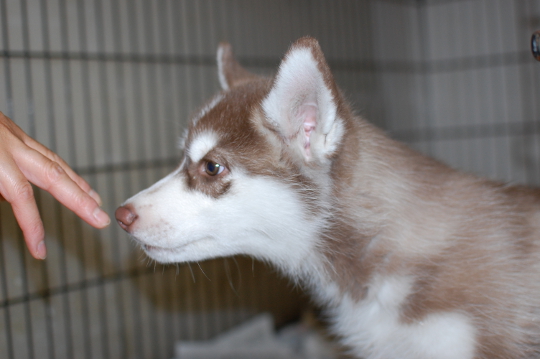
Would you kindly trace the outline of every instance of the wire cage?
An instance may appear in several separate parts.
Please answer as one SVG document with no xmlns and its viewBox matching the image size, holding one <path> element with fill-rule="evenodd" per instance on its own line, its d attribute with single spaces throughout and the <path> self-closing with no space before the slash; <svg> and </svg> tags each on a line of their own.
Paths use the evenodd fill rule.
<svg viewBox="0 0 540 359">
<path fill-rule="evenodd" d="M 296 39 L 307 34 L 318 38 L 339 84 L 357 112 L 402 141 L 457 168 L 499 180 L 535 185 L 540 183 L 540 65 L 530 53 L 530 36 L 540 28 L 540 0 L 255 0 L 159 0 L 0 0 L 0 108 L 30 135 L 60 155 L 103 196 L 105 209 L 111 214 L 120 202 L 164 176 L 179 163 L 177 140 L 192 112 L 219 89 L 215 59 L 216 45 L 223 40 L 231 42 L 241 63 L 256 73 L 272 75 L 288 46 Z M 204 340 L 260 312 L 269 310 L 280 324 L 296 318 L 306 303 L 303 293 L 265 265 L 242 257 L 165 267 L 147 261 L 118 226 L 94 230 L 56 202 L 49 194 L 36 188 L 36 197 L 45 224 L 48 259 L 42 262 L 30 258 L 8 203 L 0 203 L 0 358 L 171 358 L 175 340 Z"/>
</svg>

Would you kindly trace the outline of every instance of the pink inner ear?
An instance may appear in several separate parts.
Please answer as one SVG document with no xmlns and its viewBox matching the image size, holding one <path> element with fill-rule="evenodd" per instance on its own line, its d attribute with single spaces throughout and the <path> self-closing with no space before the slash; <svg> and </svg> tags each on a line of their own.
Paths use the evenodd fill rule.
<svg viewBox="0 0 540 359">
<path fill-rule="evenodd" d="M 298 112 L 298 119 L 303 122 L 303 127 L 305 136 L 305 140 L 304 147 L 306 151 L 309 158 L 310 153 L 310 138 L 312 131 L 316 128 L 317 122 L 318 109 L 316 104 L 312 103 L 307 103 L 309 104 L 304 104 L 299 107 Z"/>
</svg>

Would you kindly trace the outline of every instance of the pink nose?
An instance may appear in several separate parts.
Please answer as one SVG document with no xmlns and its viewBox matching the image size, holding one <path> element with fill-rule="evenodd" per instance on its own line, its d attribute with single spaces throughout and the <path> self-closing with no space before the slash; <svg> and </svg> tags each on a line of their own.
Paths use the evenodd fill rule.
<svg viewBox="0 0 540 359">
<path fill-rule="evenodd" d="M 118 207 L 115 213 L 115 216 L 118 223 L 125 231 L 130 232 L 130 228 L 136 220 L 138 216 L 132 206 L 128 204 L 124 206 Z"/>
</svg>

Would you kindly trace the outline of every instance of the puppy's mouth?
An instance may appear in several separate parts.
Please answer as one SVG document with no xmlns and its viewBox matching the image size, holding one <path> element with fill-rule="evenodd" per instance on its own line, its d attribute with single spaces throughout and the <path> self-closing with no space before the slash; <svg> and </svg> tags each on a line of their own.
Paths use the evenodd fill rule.
<svg viewBox="0 0 540 359">
<path fill-rule="evenodd" d="M 141 248 L 145 253 L 149 257 L 155 260 L 160 263 L 165 264 L 172 263 L 177 261 L 178 256 L 181 256 L 185 249 L 190 243 L 175 247 L 162 247 L 153 245 L 145 244 L 139 242 Z"/>
<path fill-rule="evenodd" d="M 144 251 L 149 255 L 156 254 L 162 254 L 173 253 L 175 254 L 180 253 L 185 250 L 188 246 L 205 239 L 198 239 L 182 244 L 178 246 L 170 247 L 164 247 L 146 244 L 136 239 L 136 240 Z"/>
<path fill-rule="evenodd" d="M 165 248 L 154 246 L 143 244 L 140 246 L 142 247 L 144 251 L 163 250 L 167 250 L 167 248 Z"/>
<path fill-rule="evenodd" d="M 185 247 L 191 243 L 188 243 L 183 245 L 175 247 L 163 247 L 145 244 L 140 244 L 142 249 L 146 252 L 148 253 L 153 252 L 177 252 L 181 250 Z"/>
</svg>

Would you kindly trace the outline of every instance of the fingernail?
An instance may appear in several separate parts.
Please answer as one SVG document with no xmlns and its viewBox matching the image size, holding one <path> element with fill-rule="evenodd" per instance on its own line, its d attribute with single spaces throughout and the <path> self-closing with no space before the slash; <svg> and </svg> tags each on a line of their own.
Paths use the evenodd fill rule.
<svg viewBox="0 0 540 359">
<path fill-rule="evenodd" d="M 93 216 L 94 214 L 94 217 L 98 222 L 99 225 L 104 226 L 110 224 L 110 219 L 107 213 L 100 208 L 98 206 L 94 211 Z"/>
<path fill-rule="evenodd" d="M 102 200 L 98 193 L 94 190 L 92 190 L 94 189 L 90 190 L 89 194 L 98 204 L 98 205 L 102 206 Z"/>
<path fill-rule="evenodd" d="M 46 260 L 46 249 L 44 241 L 42 241 L 38 243 L 37 250 L 37 254 L 36 252 L 37 257 L 44 260 L 45 258 Z"/>
</svg>

